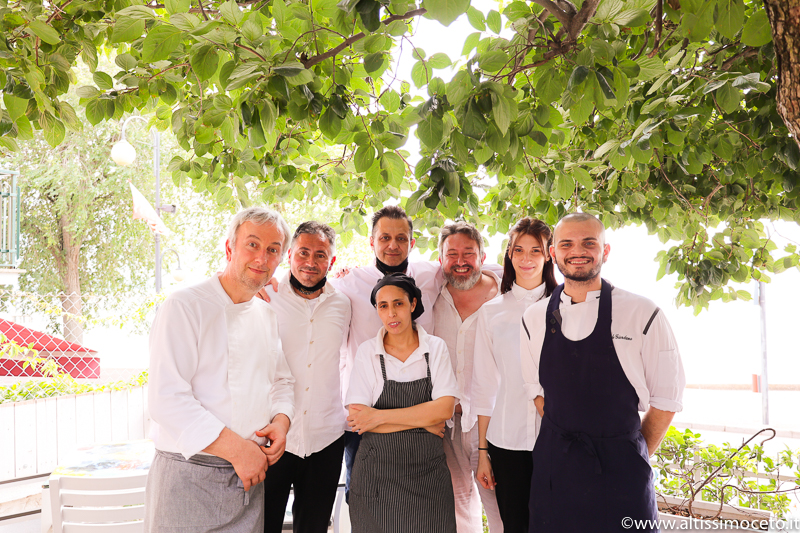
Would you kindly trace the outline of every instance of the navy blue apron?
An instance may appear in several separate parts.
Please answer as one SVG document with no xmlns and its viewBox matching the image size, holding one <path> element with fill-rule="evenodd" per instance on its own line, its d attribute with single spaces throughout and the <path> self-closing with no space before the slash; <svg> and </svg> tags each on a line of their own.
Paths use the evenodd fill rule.
<svg viewBox="0 0 800 533">
<path fill-rule="evenodd" d="M 638 396 L 619 363 L 611 335 L 612 286 L 603 279 L 597 321 L 593 332 L 583 340 L 571 341 L 562 334 L 559 307 L 563 285 L 556 288 L 551 296 L 545 317 L 546 329 L 539 366 L 539 378 L 545 394 L 545 414 L 533 452 L 533 468 L 530 503 L 530 533 L 604 532 L 629 531 L 622 526 L 622 519 L 628 517 L 634 520 L 657 520 L 657 512 L 652 471 L 638 413 Z"/>
</svg>

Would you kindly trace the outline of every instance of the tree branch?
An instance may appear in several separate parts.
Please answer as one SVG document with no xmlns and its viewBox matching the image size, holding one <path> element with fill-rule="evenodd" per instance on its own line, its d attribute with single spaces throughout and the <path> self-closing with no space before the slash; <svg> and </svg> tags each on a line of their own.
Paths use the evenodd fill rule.
<svg viewBox="0 0 800 533">
<path fill-rule="evenodd" d="M 730 69 L 733 64 L 738 60 L 745 59 L 758 55 L 759 50 L 755 48 L 748 47 L 741 52 L 736 54 L 727 60 L 721 65 L 721 69 L 726 71 Z"/>
<path fill-rule="evenodd" d="M 577 8 L 570 2 L 566 0 L 560 0 L 561 4 L 567 3 L 566 9 L 562 9 L 557 3 L 551 0 L 531 0 L 535 3 L 543 7 L 548 11 L 565 27 L 569 27 L 572 21 L 573 17 L 577 12 Z"/>
<path fill-rule="evenodd" d="M 576 41 L 590 18 L 594 16 L 601 0 L 586 0 L 577 14 L 573 17 L 568 29 L 569 40 Z"/>
<path fill-rule="evenodd" d="M 334 56 L 354 43 L 365 37 L 365 32 L 360 32 L 346 39 L 346 40 L 332 49 L 318 55 L 312 57 L 302 62 L 307 69 Z M 427 13 L 427 9 L 422 8 L 413 10 L 401 15 L 392 15 L 381 22 L 386 25 L 397 20 L 403 20 Z"/>
</svg>

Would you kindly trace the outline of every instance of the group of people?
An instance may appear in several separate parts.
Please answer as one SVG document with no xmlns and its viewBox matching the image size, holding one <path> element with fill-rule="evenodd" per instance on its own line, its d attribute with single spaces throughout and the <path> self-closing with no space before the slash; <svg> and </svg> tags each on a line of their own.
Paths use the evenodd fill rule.
<svg viewBox="0 0 800 533">
<path fill-rule="evenodd" d="M 415 241 L 412 221 L 399 206 L 387 206 L 374 213 L 370 240 L 375 264 L 348 269 L 339 277 L 329 276 L 336 258 L 335 233 L 328 225 L 313 221 L 301 223 L 293 233 L 277 212 L 256 206 L 235 214 L 226 235 L 226 270 L 199 285 L 173 292 L 159 308 L 151 331 L 149 401 L 155 452 L 146 490 L 145 531 L 281 532 L 291 489 L 294 532 L 327 532 L 344 459 L 352 531 L 359 533 L 405 532 L 480 533 L 484 509 L 491 533 L 599 531 L 625 531 L 622 519 L 657 519 L 650 455 L 657 449 L 681 403 L 685 379 L 678 349 L 666 318 L 651 301 L 615 287 L 599 276 L 610 250 L 601 221 L 579 212 L 562 218 L 553 231 L 541 221 L 525 216 L 509 232 L 503 266 L 485 264 L 483 237 L 473 225 L 458 221 L 440 229 L 438 262 L 408 262 Z M 278 283 L 271 277 L 287 253 L 289 272 Z M 557 286 L 555 266 L 565 279 Z"/>
</svg>

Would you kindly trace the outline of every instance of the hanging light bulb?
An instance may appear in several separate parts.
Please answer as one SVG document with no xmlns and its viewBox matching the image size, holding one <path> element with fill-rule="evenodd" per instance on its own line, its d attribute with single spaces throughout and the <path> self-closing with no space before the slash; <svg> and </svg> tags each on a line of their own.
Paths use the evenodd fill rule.
<svg viewBox="0 0 800 533">
<path fill-rule="evenodd" d="M 130 166 L 136 158 L 136 152 L 133 146 L 126 140 L 122 139 L 113 146 L 111 152 L 111 157 L 115 162 L 117 164 L 121 166 Z"/>
</svg>

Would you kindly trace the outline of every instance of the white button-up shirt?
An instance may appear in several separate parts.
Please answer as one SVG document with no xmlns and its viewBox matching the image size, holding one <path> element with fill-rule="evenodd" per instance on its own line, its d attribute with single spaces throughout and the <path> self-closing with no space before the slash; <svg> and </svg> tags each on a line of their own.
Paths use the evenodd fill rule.
<svg viewBox="0 0 800 533">
<path fill-rule="evenodd" d="M 686 382 L 682 362 L 674 335 L 664 314 L 660 311 L 653 315 L 657 308 L 654 303 L 646 298 L 614 287 L 612 293 L 612 342 L 625 375 L 637 393 L 639 399 L 638 410 L 645 411 L 651 406 L 664 411 L 677 412 L 682 411 L 682 398 Z M 539 363 L 546 330 L 546 310 L 549 302 L 548 298 L 539 301 L 528 309 L 523 316 L 528 332 L 522 329 L 520 350 L 523 377 L 528 398 L 532 400 L 537 396 L 545 396 L 539 381 Z M 563 291 L 559 307 L 562 320 L 561 331 L 568 340 L 577 341 L 588 337 L 594 329 L 598 316 L 600 290 L 587 293 L 586 301 L 573 305 L 571 298 Z"/>
<path fill-rule="evenodd" d="M 357 353 L 346 398 L 346 405 L 355 404 L 374 406 L 383 391 L 384 383 L 380 361 L 380 354 L 384 355 L 387 380 L 407 382 L 425 378 L 427 374 L 427 366 L 424 355 L 428 354 L 433 389 L 432 400 L 447 396 L 458 398 L 459 393 L 456 381 L 452 371 L 446 346 L 442 339 L 427 334 L 423 327 L 417 326 L 419 337 L 419 346 L 404 362 L 386 353 L 383 343 L 385 331 L 382 326 L 377 335 L 362 344 Z"/>
<path fill-rule="evenodd" d="M 521 318 L 526 309 L 542 298 L 545 292 L 545 283 L 531 290 L 527 290 L 514 283 L 509 292 L 484 304 L 478 312 L 472 388 L 472 410 L 476 416 L 491 416 L 486 438 L 495 446 L 510 450 L 532 450 L 538 433 L 540 418 L 533 402 L 527 399 L 521 372 L 520 355 L 520 340 Z"/>
<path fill-rule="evenodd" d="M 199 453 L 217 439 L 223 428 L 227 427 L 246 439 L 264 442 L 253 433 L 263 428 L 280 412 L 292 419 L 293 413 L 293 379 L 281 348 L 275 313 L 266 303 L 257 298 L 235 305 L 222 286 L 216 275 L 197 285 L 174 292 L 160 306 L 151 329 L 148 404 L 152 419 L 151 436 L 157 449 L 182 454 L 186 459 Z M 232 329 L 237 332 L 251 332 L 248 337 L 227 334 Z"/>
<path fill-rule="evenodd" d="M 446 342 L 458 386 L 460 402 L 462 410 L 462 430 L 466 432 L 470 431 L 478 419 L 471 407 L 475 343 L 477 327 L 478 312 L 474 313 L 462 321 L 461 317 L 446 284 L 442 288 L 434 306 L 434 334 Z M 500 277 L 490 270 L 483 269 L 483 273 L 493 278 L 497 283 L 499 296 Z"/>
<path fill-rule="evenodd" d="M 384 276 L 374 265 L 352 269 L 346 276 L 331 281 L 337 289 L 350 299 L 352 314 L 347 342 L 343 349 L 341 367 L 342 383 L 346 385 L 350 382 L 350 375 L 354 359 L 361 344 L 375 337 L 382 324 L 375 308 L 370 302 L 370 295 L 377 282 Z M 427 331 L 433 331 L 433 305 L 444 282 L 439 262 L 422 262 L 409 262 L 406 274 L 414 278 L 416 284 L 422 293 L 422 301 L 425 311 L 415 322 Z"/>
<path fill-rule="evenodd" d="M 342 435 L 346 426 L 346 415 L 343 405 L 339 369 L 341 345 L 346 336 L 350 321 L 350 300 L 327 282 L 318 298 L 304 299 L 292 289 L 288 272 L 279 284 L 277 294 L 269 288 L 270 304 L 277 313 L 279 331 L 285 355 L 291 372 L 294 377 L 295 414 L 287 438 L 286 451 L 301 457 L 306 457 L 327 447 Z"/>
</svg>

